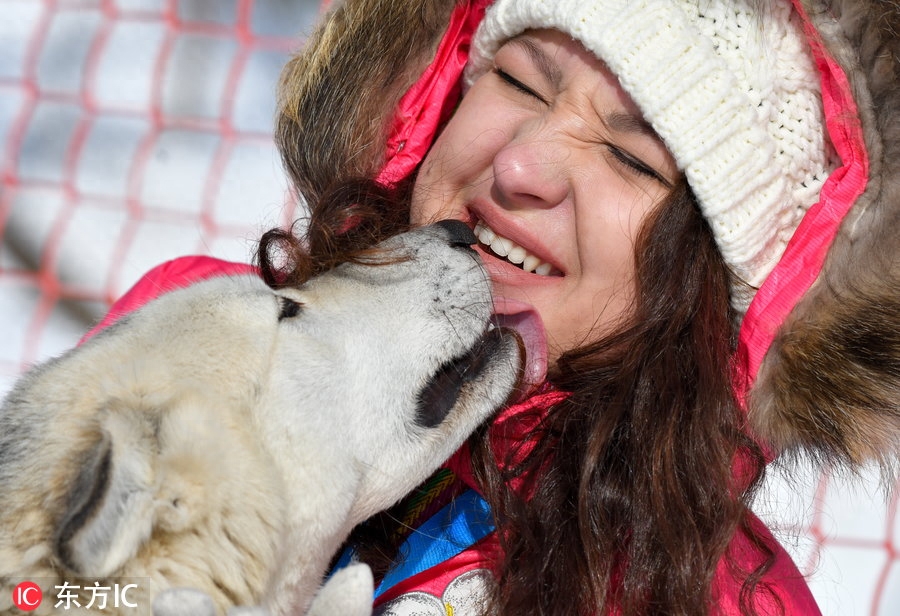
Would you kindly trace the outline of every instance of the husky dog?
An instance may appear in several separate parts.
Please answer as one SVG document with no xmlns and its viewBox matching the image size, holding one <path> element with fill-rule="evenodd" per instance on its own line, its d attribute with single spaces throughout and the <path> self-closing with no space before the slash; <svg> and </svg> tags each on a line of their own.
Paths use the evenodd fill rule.
<svg viewBox="0 0 900 616">
<path fill-rule="evenodd" d="M 331 559 L 354 525 L 390 505 L 422 481 L 510 396 L 518 381 L 522 359 L 521 340 L 489 323 L 492 307 L 489 280 L 469 245 L 476 240 L 462 223 L 445 222 L 400 235 L 381 245 L 391 258 L 382 264 L 345 264 L 299 287 L 273 291 L 254 276 L 217 278 L 166 294 L 59 358 L 38 366 L 20 380 L 0 409 L 0 613 L 6 614 L 16 585 L 28 579 L 42 586 L 46 600 L 33 614 L 53 613 L 57 585 L 135 583 L 127 599 L 148 613 L 155 596 L 172 587 L 194 588 L 211 597 L 220 613 L 233 605 L 263 605 L 271 614 L 306 613 Z"/>
</svg>

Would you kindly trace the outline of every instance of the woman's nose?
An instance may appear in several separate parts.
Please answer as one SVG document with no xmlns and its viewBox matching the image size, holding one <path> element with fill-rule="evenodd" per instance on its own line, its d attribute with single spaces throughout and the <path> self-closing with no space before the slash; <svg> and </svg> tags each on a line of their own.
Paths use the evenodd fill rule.
<svg viewBox="0 0 900 616">
<path fill-rule="evenodd" d="M 564 200 L 569 192 L 570 188 L 566 171 L 566 148 L 558 140 L 532 135 L 524 138 L 515 138 L 498 151 L 493 160 L 494 187 L 497 192 L 496 198 L 506 207 L 529 207 L 548 208 L 556 206 Z"/>
</svg>

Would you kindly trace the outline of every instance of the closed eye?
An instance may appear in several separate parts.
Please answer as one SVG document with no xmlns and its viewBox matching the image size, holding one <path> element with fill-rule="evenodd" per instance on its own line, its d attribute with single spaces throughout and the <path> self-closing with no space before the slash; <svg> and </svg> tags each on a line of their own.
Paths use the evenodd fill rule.
<svg viewBox="0 0 900 616">
<path fill-rule="evenodd" d="M 541 102 L 546 104 L 548 102 L 532 89 L 499 67 L 494 67 L 493 72 L 505 83 L 521 93 L 534 98 Z"/>
<path fill-rule="evenodd" d="M 624 151 L 615 146 L 610 144 L 605 144 L 608 150 L 616 160 L 631 171 L 643 176 L 649 177 L 659 182 L 665 187 L 671 189 L 672 185 L 667 179 L 648 165 Z"/>
<path fill-rule="evenodd" d="M 278 319 L 279 321 L 284 319 L 296 317 L 302 310 L 303 306 L 302 304 L 286 297 L 279 297 L 280 311 Z"/>
</svg>

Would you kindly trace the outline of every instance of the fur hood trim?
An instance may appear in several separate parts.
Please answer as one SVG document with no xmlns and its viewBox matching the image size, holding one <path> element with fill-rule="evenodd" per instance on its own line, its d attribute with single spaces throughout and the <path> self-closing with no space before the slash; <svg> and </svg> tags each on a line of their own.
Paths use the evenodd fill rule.
<svg viewBox="0 0 900 616">
<path fill-rule="evenodd" d="M 900 115 L 900 5 L 889 0 L 794 0 L 795 8 L 806 16 L 810 42 L 823 78 L 823 94 L 829 130 L 843 163 L 822 189 L 820 202 L 810 210 L 791 242 L 785 256 L 761 288 L 742 323 L 739 351 L 752 430 L 779 455 L 806 452 L 823 462 L 842 463 L 853 468 L 873 460 L 890 469 L 900 453 Z M 397 107 L 408 110 L 411 97 L 421 116 L 436 117 L 431 107 L 438 101 L 441 119 L 457 102 L 453 79 L 437 84 L 423 99 L 421 78 L 436 54 L 445 64 L 466 56 L 465 28 L 442 46 L 443 33 L 462 19 L 477 19 L 487 0 L 347 0 L 334 6 L 301 53 L 291 60 L 282 75 L 276 135 L 288 171 L 302 197 L 314 201 L 334 184 L 350 178 L 378 177 L 386 163 L 386 146 L 394 136 L 392 156 L 407 145 L 408 139 L 397 139 Z M 405 158 L 413 163 L 425 152 L 414 149 Z M 400 124 L 410 131 L 412 125 L 401 118 Z M 402 174 L 381 176 L 393 181 Z"/>
<path fill-rule="evenodd" d="M 811 37 L 844 73 L 836 74 L 823 67 L 825 96 L 831 94 L 834 108 L 826 110 L 835 142 L 843 141 L 848 151 L 841 152 L 845 174 L 822 202 L 841 221 L 836 229 L 820 271 L 810 279 L 807 290 L 782 306 L 762 306 L 756 313 L 770 312 L 769 317 L 776 326 L 749 396 L 750 419 L 756 432 L 778 452 L 807 452 L 823 462 L 844 464 L 854 468 L 871 460 L 880 463 L 885 470 L 892 469 L 900 452 L 900 238 L 900 117 L 900 5 L 886 1 L 804 1 L 803 7 L 815 32 Z M 831 226 L 824 217 L 804 220 L 810 234 L 827 238 Z M 856 132 L 849 136 L 836 134 L 842 130 Z M 812 249 L 802 256 L 817 258 Z M 751 377 L 755 358 L 750 358 Z M 821 54 L 820 65 L 829 59 Z"/>
</svg>

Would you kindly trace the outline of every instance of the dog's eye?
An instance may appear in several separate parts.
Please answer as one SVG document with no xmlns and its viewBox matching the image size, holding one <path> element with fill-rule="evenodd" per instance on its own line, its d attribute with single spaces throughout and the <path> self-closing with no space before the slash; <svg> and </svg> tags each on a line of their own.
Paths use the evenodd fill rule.
<svg viewBox="0 0 900 616">
<path fill-rule="evenodd" d="M 301 312 L 303 305 L 300 303 L 283 296 L 279 298 L 281 307 L 279 316 L 279 320 L 296 317 Z"/>
</svg>

